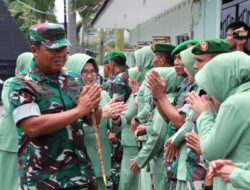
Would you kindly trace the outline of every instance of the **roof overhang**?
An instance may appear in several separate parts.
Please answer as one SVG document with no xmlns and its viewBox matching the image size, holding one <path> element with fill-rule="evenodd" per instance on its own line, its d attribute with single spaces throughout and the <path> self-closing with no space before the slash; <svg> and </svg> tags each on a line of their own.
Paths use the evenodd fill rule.
<svg viewBox="0 0 250 190">
<path fill-rule="evenodd" d="M 166 10 L 171 8 L 184 0 L 105 0 L 105 1 L 93 19 L 91 23 L 94 28 L 111 29 L 132 29 L 136 27 L 136 25 L 140 24 L 158 15 Z"/>
</svg>

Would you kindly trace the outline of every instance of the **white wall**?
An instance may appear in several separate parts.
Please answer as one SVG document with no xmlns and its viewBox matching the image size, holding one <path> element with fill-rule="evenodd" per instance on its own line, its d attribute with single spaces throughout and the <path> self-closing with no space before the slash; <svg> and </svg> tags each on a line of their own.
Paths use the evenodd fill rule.
<svg viewBox="0 0 250 190">
<path fill-rule="evenodd" d="M 136 45 L 138 41 L 152 41 L 152 36 L 171 36 L 171 43 L 177 45 L 177 36 L 187 33 L 193 32 L 193 39 L 198 41 L 211 38 L 219 38 L 220 28 L 220 17 L 221 9 L 220 11 L 221 0 L 201 0 L 195 3 L 191 0 L 184 0 L 183 2 L 170 9 L 165 11 L 157 16 L 143 23 L 138 25 L 134 30 L 130 30 L 130 37 L 129 41 L 131 45 Z"/>
</svg>

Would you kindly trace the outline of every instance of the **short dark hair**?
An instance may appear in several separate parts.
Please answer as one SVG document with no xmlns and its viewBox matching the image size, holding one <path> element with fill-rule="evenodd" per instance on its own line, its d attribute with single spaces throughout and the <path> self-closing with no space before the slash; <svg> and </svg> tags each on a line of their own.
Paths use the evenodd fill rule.
<svg viewBox="0 0 250 190">
<path fill-rule="evenodd" d="M 171 51 L 170 53 L 166 52 L 157 52 L 158 55 L 165 58 L 165 59 L 169 64 L 174 65 L 174 60 L 171 56 Z"/>
<path fill-rule="evenodd" d="M 244 28 L 248 33 L 249 31 L 249 26 L 243 22 L 239 21 L 235 21 L 233 22 L 228 25 L 227 24 L 226 30 L 227 32 L 230 28 L 231 29 L 235 30 L 240 28 L 243 27 L 244 27 Z"/>
<path fill-rule="evenodd" d="M 123 58 L 116 57 L 118 58 L 116 58 L 111 59 L 110 57 L 110 60 L 114 61 L 114 63 L 118 66 L 126 66 L 126 64 L 125 60 L 121 59 Z"/>
</svg>

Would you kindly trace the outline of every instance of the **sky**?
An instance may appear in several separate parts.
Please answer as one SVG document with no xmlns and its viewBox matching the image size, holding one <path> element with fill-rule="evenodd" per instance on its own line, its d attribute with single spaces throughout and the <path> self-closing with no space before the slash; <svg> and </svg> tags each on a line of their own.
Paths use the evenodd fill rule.
<svg viewBox="0 0 250 190">
<path fill-rule="evenodd" d="M 60 23 L 64 22 L 64 0 L 55 0 L 55 12 L 57 19 L 58 22 Z"/>
<path fill-rule="evenodd" d="M 55 0 L 55 12 L 57 19 L 57 20 L 59 23 L 63 23 L 64 21 L 64 0 Z M 81 16 L 77 15 L 77 22 L 80 21 L 80 17 Z"/>
<path fill-rule="evenodd" d="M 55 0 L 55 12 L 57 19 L 58 23 L 64 23 L 64 0 Z M 125 29 L 124 33 L 124 37 L 127 38 L 129 37 L 129 34 Z M 79 22 L 81 20 L 79 15 L 77 13 L 77 22 Z"/>
</svg>

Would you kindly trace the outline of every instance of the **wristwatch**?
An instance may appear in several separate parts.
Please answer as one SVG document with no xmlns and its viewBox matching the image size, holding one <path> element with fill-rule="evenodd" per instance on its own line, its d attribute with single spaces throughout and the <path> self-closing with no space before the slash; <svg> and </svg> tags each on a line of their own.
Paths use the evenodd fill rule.
<svg viewBox="0 0 250 190">
<path fill-rule="evenodd" d="M 114 119 L 114 121 L 119 119 L 121 117 L 119 116 L 115 117 L 117 118 L 112 118 L 113 121 Z"/>
<path fill-rule="evenodd" d="M 140 122 L 137 116 L 134 117 L 134 118 L 136 122 L 140 124 Z"/>
<path fill-rule="evenodd" d="M 211 186 L 206 184 L 207 183 L 203 182 L 202 186 L 204 189 L 205 190 L 212 190 L 213 188 L 212 184 Z"/>
</svg>

